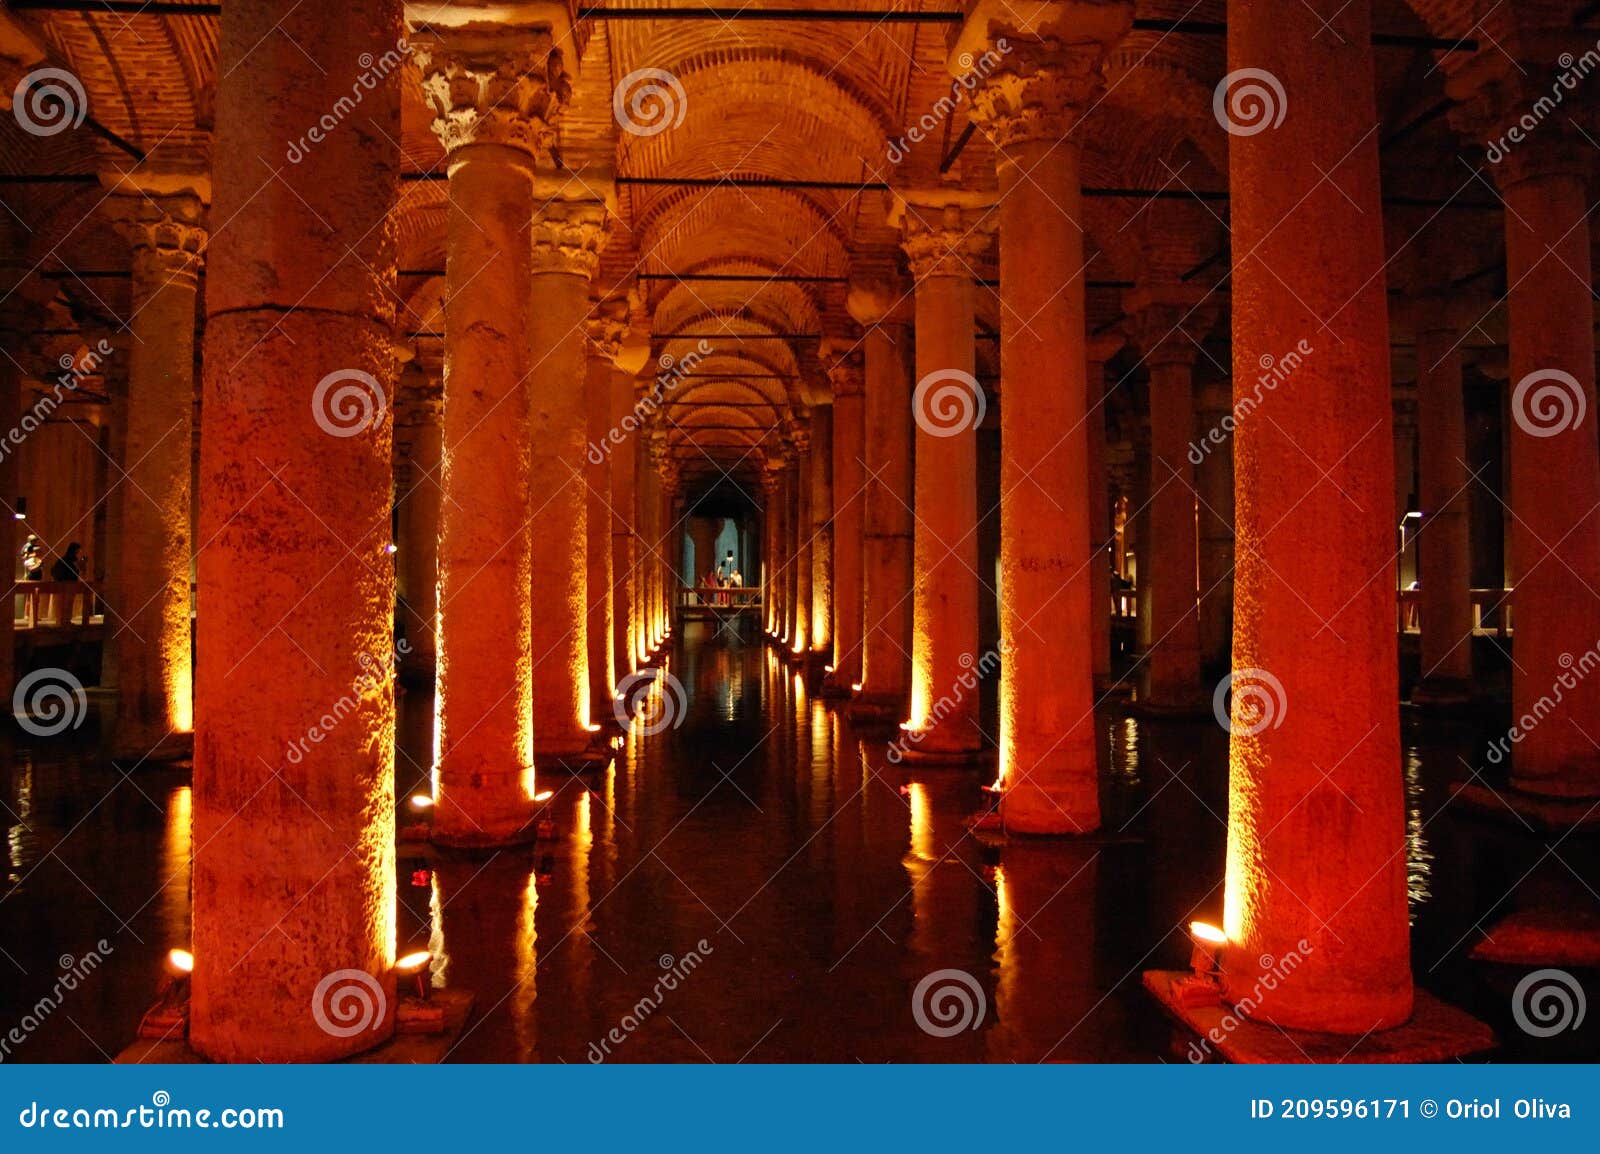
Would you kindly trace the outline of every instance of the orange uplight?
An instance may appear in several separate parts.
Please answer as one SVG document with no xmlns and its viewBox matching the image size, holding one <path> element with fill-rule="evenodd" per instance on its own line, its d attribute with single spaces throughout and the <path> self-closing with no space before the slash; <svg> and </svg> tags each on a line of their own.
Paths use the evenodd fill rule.
<svg viewBox="0 0 1600 1154">
<path fill-rule="evenodd" d="M 168 965 L 176 972 L 182 974 L 191 974 L 194 967 L 194 958 L 191 951 L 176 948 L 169 951 L 167 958 Z"/>
<path fill-rule="evenodd" d="M 432 807 L 435 803 L 434 798 L 429 795 L 419 793 L 411 796 L 409 800 L 411 805 L 417 808 L 422 809 Z"/>
<path fill-rule="evenodd" d="M 543 803 L 549 801 L 554 795 L 552 790 L 545 790 L 535 794 L 533 798 L 536 803 Z"/>
<path fill-rule="evenodd" d="M 432 959 L 432 953 L 427 950 L 419 950 L 407 954 L 397 960 L 394 966 L 396 972 L 402 974 L 411 974 L 419 971 L 430 963 Z"/>
<path fill-rule="evenodd" d="M 1196 940 L 1212 945 L 1225 945 L 1228 939 L 1221 929 L 1209 923 L 1201 921 L 1192 921 L 1189 926 L 1190 935 Z"/>
</svg>

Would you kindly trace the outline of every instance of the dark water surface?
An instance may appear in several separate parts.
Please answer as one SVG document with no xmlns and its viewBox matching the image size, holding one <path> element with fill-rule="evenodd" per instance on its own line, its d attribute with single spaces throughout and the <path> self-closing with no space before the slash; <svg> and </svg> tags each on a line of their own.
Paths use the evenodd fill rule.
<svg viewBox="0 0 1600 1154">
<path fill-rule="evenodd" d="M 1106 758 L 1104 836 L 1081 842 L 1030 842 L 988 851 L 965 830 L 985 774 L 890 765 L 883 737 L 861 737 L 762 646 L 691 634 L 666 666 L 687 690 L 682 725 L 628 739 L 611 771 L 582 779 L 545 774 L 561 840 L 471 859 L 400 850 L 400 946 L 432 945 L 435 983 L 473 990 L 477 1011 L 452 1061 L 1176 1061 L 1170 1030 L 1139 984 L 1142 969 L 1186 965 L 1188 919 L 1221 914 L 1227 737 L 1215 723 L 1145 722 L 1106 711 L 1101 720 Z M 98 1061 L 126 1046 L 159 980 L 165 950 L 188 943 L 189 792 L 184 771 L 144 768 L 126 778 L 95 757 L 93 723 L 70 735 L 16 742 L 0 771 L 0 823 L 7 826 L 7 879 L 0 897 L 0 1040 L 102 939 L 108 956 L 0 1057 L 12 1061 Z M 1467 960 L 1485 925 L 1528 903 L 1600 907 L 1594 839 L 1541 837 L 1443 805 L 1463 759 L 1480 764 L 1483 736 L 1471 728 L 1406 720 L 1414 966 L 1418 982 L 1485 1017 L 1507 1041 L 1497 1060 L 1595 1059 L 1600 1010 L 1578 1031 L 1547 1040 L 1528 1038 L 1510 1021 L 1509 990 L 1519 976 Z M 962 971 L 981 1025 L 943 1038 L 923 1030 L 912 1007 L 917 984 L 941 970 Z M 400 798 L 425 783 L 433 699 L 414 689 L 401 700 Z"/>
</svg>

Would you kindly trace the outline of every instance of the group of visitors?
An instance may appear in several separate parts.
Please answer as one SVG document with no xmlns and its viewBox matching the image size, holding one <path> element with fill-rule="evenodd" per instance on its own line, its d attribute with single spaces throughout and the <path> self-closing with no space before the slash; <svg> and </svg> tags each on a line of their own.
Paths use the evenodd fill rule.
<svg viewBox="0 0 1600 1154">
<path fill-rule="evenodd" d="M 724 558 L 710 569 L 701 582 L 701 599 L 703 603 L 717 605 L 728 605 L 732 603 L 732 593 L 706 593 L 705 590 L 742 588 L 744 584 L 744 577 L 739 568 L 733 551 L 729 550 Z"/>
<path fill-rule="evenodd" d="M 81 543 L 75 541 L 70 543 L 65 553 L 59 556 L 50 569 L 50 579 L 56 581 L 78 581 L 88 565 Z M 45 581 L 46 546 L 36 534 L 28 534 L 21 550 L 24 579 L 30 581 Z"/>
</svg>

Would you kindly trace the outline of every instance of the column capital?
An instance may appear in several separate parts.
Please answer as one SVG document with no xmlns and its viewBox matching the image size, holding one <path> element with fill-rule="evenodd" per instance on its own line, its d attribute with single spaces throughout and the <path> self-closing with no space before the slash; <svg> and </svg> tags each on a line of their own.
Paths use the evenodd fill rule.
<svg viewBox="0 0 1600 1154">
<path fill-rule="evenodd" d="M 548 163 L 557 140 L 556 124 L 570 97 L 571 83 L 549 25 L 513 26 L 478 21 L 452 27 L 425 26 L 412 35 L 413 54 L 420 71 L 423 97 L 436 116 L 431 126 L 448 153 L 473 144 L 497 144 L 517 149 Z"/>
<path fill-rule="evenodd" d="M 845 307 L 855 321 L 868 328 L 882 324 L 911 324 L 914 311 L 914 300 L 910 286 L 901 277 L 852 280 L 848 287 Z"/>
<path fill-rule="evenodd" d="M 865 355 L 860 342 L 838 341 L 825 341 L 819 355 L 825 367 L 835 397 L 850 397 L 863 395 L 865 386 Z"/>
<path fill-rule="evenodd" d="M 607 239 L 607 209 L 602 201 L 573 201 L 553 200 L 545 204 L 537 211 L 530 228 L 533 273 L 563 273 L 592 277 L 598 267 L 601 252 Z"/>
<path fill-rule="evenodd" d="M 590 316 L 585 322 L 585 334 L 593 354 L 614 364 L 621 353 L 624 341 L 630 329 L 630 317 L 629 302 L 625 299 L 613 299 L 594 303 Z"/>
<path fill-rule="evenodd" d="M 1593 147 L 1571 120 L 1581 114 L 1579 104 L 1564 107 L 1569 90 L 1564 80 L 1582 83 L 1582 74 L 1575 73 L 1575 56 L 1562 47 L 1573 47 L 1578 53 L 1593 52 L 1593 42 L 1565 31 L 1534 38 L 1540 45 L 1531 49 L 1526 41 L 1516 46 L 1527 59 L 1515 60 L 1503 52 L 1481 53 L 1447 80 L 1446 93 L 1454 102 L 1447 117 L 1460 134 L 1485 148 L 1489 174 L 1502 190 L 1526 180 L 1562 174 L 1588 180 L 1594 171 Z M 1553 82 L 1547 79 L 1552 60 L 1561 68 Z"/>
<path fill-rule="evenodd" d="M 1193 364 L 1202 342 L 1216 322 L 1219 308 L 1209 300 L 1207 292 L 1198 286 L 1182 285 L 1140 286 L 1124 295 L 1123 306 L 1128 315 L 1127 332 L 1133 343 L 1139 347 L 1144 363 L 1148 365 Z"/>
<path fill-rule="evenodd" d="M 973 61 L 962 77 L 962 85 L 970 85 L 973 117 L 988 138 L 1001 151 L 1031 141 L 1055 142 L 1065 139 L 1105 87 L 1103 65 L 1109 46 L 1095 42 L 1066 44 L 1054 39 L 1014 39 L 1003 35 L 975 61 L 969 52 L 953 58 L 951 63 Z"/>
<path fill-rule="evenodd" d="M 169 281 L 175 278 L 197 278 L 208 233 L 204 224 L 206 207 L 199 197 L 191 194 L 152 195 L 140 194 L 116 194 L 103 200 L 103 209 L 117 230 L 132 246 L 136 279 L 153 278 Z"/>
<path fill-rule="evenodd" d="M 900 228 L 903 234 L 902 247 L 906 254 L 913 278 L 918 281 L 936 277 L 971 278 L 974 274 L 972 266 L 986 252 L 999 220 L 991 210 L 992 198 L 990 194 L 957 189 L 932 189 L 895 193 L 889 223 Z"/>
</svg>

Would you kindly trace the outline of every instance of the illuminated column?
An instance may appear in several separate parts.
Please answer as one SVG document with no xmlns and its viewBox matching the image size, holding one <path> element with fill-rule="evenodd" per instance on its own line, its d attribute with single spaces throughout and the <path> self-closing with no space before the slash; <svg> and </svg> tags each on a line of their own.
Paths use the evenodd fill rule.
<svg viewBox="0 0 1600 1154">
<path fill-rule="evenodd" d="M 637 520 L 637 431 L 624 428 L 624 422 L 637 422 L 633 376 L 619 363 L 613 370 L 609 379 L 610 401 L 610 426 L 627 438 L 623 444 L 610 446 L 609 460 L 611 491 L 612 566 L 613 570 L 614 670 L 617 683 L 637 670 L 641 655 L 641 640 L 637 617 L 639 590 Z M 636 348 L 626 348 L 618 357 L 634 355 Z"/>
<path fill-rule="evenodd" d="M 831 664 L 833 653 L 833 622 L 834 570 L 835 565 L 833 467 L 834 441 L 834 409 L 831 404 L 812 409 L 811 499 L 809 635 L 808 640 L 810 653 L 819 670 L 826 664 Z"/>
<path fill-rule="evenodd" d="M 847 303 L 854 318 L 866 328 L 864 362 L 865 444 L 862 565 L 863 601 L 862 688 L 851 703 L 850 715 L 859 719 L 893 721 L 903 718 L 908 707 L 911 645 L 913 528 L 911 431 L 912 427 L 911 336 L 908 322 L 910 292 L 897 284 L 852 284 Z"/>
<path fill-rule="evenodd" d="M 116 616 L 118 701 L 112 756 L 127 763 L 186 756 L 193 744 L 193 674 L 191 650 L 191 536 L 196 297 L 210 178 L 152 177 L 137 184 L 108 180 L 116 193 L 104 202 L 133 249 L 130 356 L 122 483 L 125 487 Z"/>
<path fill-rule="evenodd" d="M 1158 285 L 1133 291 L 1125 302 L 1149 377 L 1151 435 L 1149 516 L 1150 546 L 1147 569 L 1139 571 L 1141 586 L 1149 589 L 1148 697 L 1140 704 L 1160 713 L 1197 713 L 1210 709 L 1209 695 L 1201 684 L 1198 589 L 1197 494 L 1191 451 L 1195 437 L 1193 368 L 1200 342 L 1215 319 L 1215 310 L 1201 309 L 1205 289 Z"/>
<path fill-rule="evenodd" d="M 21 288 L 35 275 L 26 261 L 20 231 L 7 225 L 0 230 L 0 281 L 0 430 L 20 427 L 22 375 L 18 352 L 40 325 L 40 311 L 29 306 Z M 9 567 L 0 574 L 6 594 L 5 609 L 0 614 L 0 699 L 10 701 L 15 687 L 14 596 L 11 592 L 18 564 L 16 501 L 19 495 L 18 455 L 10 448 L 0 456 L 0 549 Z"/>
<path fill-rule="evenodd" d="M 622 300 L 620 310 L 602 304 L 586 324 L 589 342 L 584 389 L 587 418 L 587 444 L 585 456 L 587 570 L 586 591 L 586 629 L 591 723 L 599 724 L 612 717 L 612 691 L 617 681 L 615 597 L 613 592 L 618 574 L 614 566 L 614 494 L 612 459 L 603 446 L 610 446 L 610 431 L 615 427 L 611 411 L 614 362 L 627 327 L 627 303 Z"/>
<path fill-rule="evenodd" d="M 1513 787 L 1533 793 L 1580 798 L 1600 797 L 1600 753 L 1591 737 L 1600 737 L 1600 677 L 1585 665 L 1573 672 L 1600 634 L 1600 448 L 1595 429 L 1595 352 L 1588 180 L 1593 171 L 1593 146 L 1560 115 L 1549 118 L 1491 169 L 1505 204 L 1511 398 L 1509 487 L 1514 589 L 1515 658 L 1511 699 L 1520 739 L 1510 754 Z M 1548 72 L 1548 61 L 1499 68 L 1486 59 L 1452 82 L 1449 92 L 1471 102 L 1462 114 L 1476 121 L 1474 140 L 1498 140 L 1547 88 L 1532 81 Z"/>
<path fill-rule="evenodd" d="M 1199 496 L 1198 515 L 1199 541 L 1200 636 L 1202 668 L 1210 677 L 1227 668 L 1231 650 L 1234 577 L 1234 477 L 1231 426 L 1232 386 L 1228 379 L 1208 383 L 1199 390 L 1199 427 L 1192 455 L 1202 458 L 1194 465 Z"/>
<path fill-rule="evenodd" d="M 208 245 L 200 474 L 199 580 L 204 607 L 198 642 L 193 812 L 191 1046 L 211 1061 L 325 1062 L 375 1046 L 393 1033 L 396 893 L 392 647 L 394 590 L 388 553 L 392 478 L 391 423 L 383 409 L 394 390 L 395 231 L 388 224 L 399 193 L 400 64 L 367 87 L 357 110 L 294 165 L 284 164 L 285 142 L 298 139 L 366 77 L 359 62 L 393 54 L 404 33 L 399 0 L 348 0 L 335 21 L 322 8 L 246 1 L 229 5 L 220 17 L 212 211 L 221 227 Z M 371 1029 L 329 1031 L 328 1009 L 366 987 Z"/>
<path fill-rule="evenodd" d="M 862 354 L 854 348 L 828 358 L 828 371 L 833 388 L 832 461 L 833 534 L 832 598 L 833 669 L 823 689 L 827 696 L 848 697 L 854 685 L 861 683 L 863 616 L 863 518 L 866 498 L 864 388 Z"/>
<path fill-rule="evenodd" d="M 792 657 L 807 654 L 809 643 L 813 548 L 812 433 L 809 418 L 798 423 L 792 434 L 795 453 L 791 476 L 793 489 L 792 516 L 791 604 L 789 617 L 788 652 Z"/>
<path fill-rule="evenodd" d="M 600 200 L 544 200 L 530 228 L 533 257 L 532 299 L 529 309 L 532 364 L 528 382 L 532 459 L 528 513 L 532 527 L 531 582 L 532 715 L 536 760 L 580 764 L 599 756 L 590 719 L 588 556 L 589 545 L 586 446 L 589 416 L 585 396 L 585 322 L 591 310 L 587 291 L 605 241 L 606 209 Z M 577 195 L 595 195 L 575 182 L 571 190 Z"/>
<path fill-rule="evenodd" d="M 398 556 L 405 591 L 403 615 L 407 648 L 401 663 L 432 679 L 435 673 L 438 570 L 438 542 L 442 495 L 442 446 L 441 405 L 434 380 L 422 386 L 423 395 L 410 406 L 410 443 L 409 470 L 398 500 L 400 518 Z"/>
<path fill-rule="evenodd" d="M 530 490 L 529 380 L 534 358 L 529 341 L 534 277 L 528 231 L 535 212 L 535 175 L 548 160 L 565 79 L 548 31 L 448 29 L 415 37 L 424 94 L 436 116 L 432 126 L 449 153 L 443 401 L 443 490 L 438 551 L 439 627 L 436 696 L 434 841 L 465 846 L 504 844 L 533 836 L 533 728 L 531 715 Z"/>
<path fill-rule="evenodd" d="M 653 654 L 661 640 L 659 607 L 662 576 L 662 558 L 660 552 L 660 468 L 666 452 L 665 436 L 658 431 L 651 431 L 644 445 L 644 458 L 638 491 L 641 533 L 640 571 L 642 579 L 641 598 L 641 619 L 646 655 Z"/>
<path fill-rule="evenodd" d="M 774 555 L 775 615 L 773 625 L 773 636 L 781 645 L 789 637 L 793 582 L 793 560 L 792 551 L 794 524 L 793 458 L 791 449 L 787 445 L 778 454 Z"/>
<path fill-rule="evenodd" d="M 679 463 L 668 455 L 658 466 L 657 537 L 657 555 L 661 575 L 657 587 L 658 637 L 664 641 L 670 636 L 674 622 L 674 611 L 683 577 L 681 570 L 682 544 L 682 525 L 676 506 L 677 497 L 681 491 Z"/>
<path fill-rule="evenodd" d="M 1453 299 L 1443 295 L 1428 295 L 1416 301 L 1416 343 L 1419 449 L 1419 506 L 1422 516 L 1418 530 L 1422 678 L 1412 691 L 1413 704 L 1460 705 L 1471 700 L 1472 658 L 1472 619 L 1469 535 L 1469 476 L 1459 327 L 1452 318 Z"/>
<path fill-rule="evenodd" d="M 1132 6 L 1110 5 L 1065 49 L 1046 26 L 1040 39 L 990 22 L 1011 18 L 1006 8 L 980 9 L 964 30 L 953 66 L 981 46 L 992 58 L 991 37 L 1006 39 L 1009 50 L 973 94 L 975 118 L 996 146 L 999 199 L 1001 369 L 1006 398 L 1001 410 L 1001 589 L 1000 773 L 1004 826 L 1025 834 L 1082 834 L 1099 827 L 1093 640 L 1095 617 L 1106 618 L 1106 605 L 1095 605 L 1091 567 L 1105 568 L 1104 558 L 1091 555 L 1090 438 L 1103 443 L 1103 364 L 1089 394 L 1081 188 L 1081 137 L 1072 135 L 1079 117 L 1103 89 L 1104 46 L 1126 33 Z"/>
<path fill-rule="evenodd" d="M 976 686 L 968 688 L 978 657 L 978 625 L 976 429 L 985 397 L 974 375 L 974 266 L 988 245 L 996 217 L 971 194 L 935 191 L 922 198 L 896 199 L 895 208 L 915 286 L 915 334 L 917 385 L 911 405 L 917 427 L 914 460 L 915 509 L 911 703 L 905 729 L 916 737 L 914 756 L 920 759 L 962 761 L 975 758 L 981 749 Z"/>
<path fill-rule="evenodd" d="M 780 601 L 779 542 L 781 537 L 782 505 L 781 466 L 776 458 L 770 457 L 765 461 L 761 477 L 763 500 L 762 541 L 763 629 L 769 637 L 776 637 Z"/>
<path fill-rule="evenodd" d="M 1225 921 L 1227 998 L 1255 998 L 1251 1018 L 1285 1027 L 1357 1035 L 1403 1023 L 1411 1013 L 1404 798 L 1400 760 L 1393 568 L 1391 396 L 1370 0 L 1353 0 L 1327 24 L 1310 7 L 1229 0 L 1228 68 L 1264 69 L 1291 96 L 1284 122 L 1229 139 L 1234 267 L 1232 313 L 1235 399 L 1242 399 L 1261 366 L 1310 340 L 1316 351 L 1295 368 L 1291 390 L 1279 388 L 1238 418 L 1235 431 L 1237 564 Z M 1273 958 L 1300 957 L 1293 979 L 1263 984 Z M 1314 35 L 1327 49 L 1305 51 Z"/>
<path fill-rule="evenodd" d="M 1106 377 L 1106 364 L 1125 342 L 1120 332 L 1089 337 L 1086 347 L 1086 396 L 1089 406 L 1086 422 L 1087 427 L 1089 474 L 1089 504 L 1092 665 L 1096 699 L 1111 689 L 1111 584 L 1113 535 L 1107 459 L 1106 399 L 1110 387 Z"/>
<path fill-rule="evenodd" d="M 715 548 L 720 522 L 709 517 L 691 515 L 687 520 L 687 530 L 692 548 L 692 567 L 688 575 L 688 584 L 698 587 L 706 576 L 714 570 L 716 563 Z"/>
</svg>

